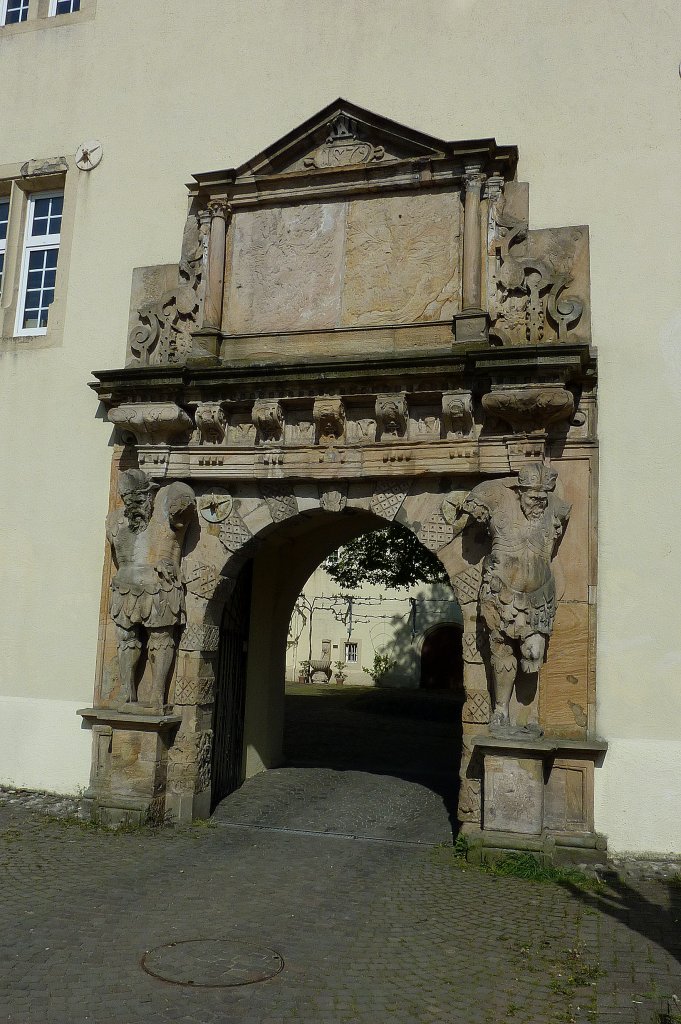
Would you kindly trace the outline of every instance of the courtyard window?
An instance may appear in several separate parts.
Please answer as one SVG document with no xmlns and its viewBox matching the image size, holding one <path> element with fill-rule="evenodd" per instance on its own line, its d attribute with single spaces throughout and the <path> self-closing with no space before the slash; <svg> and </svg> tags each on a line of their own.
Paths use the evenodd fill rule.
<svg viewBox="0 0 681 1024">
<path fill-rule="evenodd" d="M 19 299 L 15 335 L 37 335 L 46 333 L 50 306 L 54 299 L 56 275 L 59 250 L 63 204 L 63 191 L 31 195 L 28 202 L 25 237 L 19 287 Z"/>
<path fill-rule="evenodd" d="M 358 642 L 347 642 L 345 645 L 345 662 L 351 664 L 356 664 L 358 660 Z"/>
<path fill-rule="evenodd" d="M 28 14 L 29 0 L 0 0 L 0 25 L 8 25 L 26 21 Z"/>
<path fill-rule="evenodd" d="M 0 198 L 0 296 L 2 291 L 2 285 L 7 239 L 7 235 L 9 216 L 9 199 Z"/>
<path fill-rule="evenodd" d="M 80 0 L 50 0 L 49 16 L 54 16 L 64 14 L 74 13 L 80 10 Z"/>
</svg>

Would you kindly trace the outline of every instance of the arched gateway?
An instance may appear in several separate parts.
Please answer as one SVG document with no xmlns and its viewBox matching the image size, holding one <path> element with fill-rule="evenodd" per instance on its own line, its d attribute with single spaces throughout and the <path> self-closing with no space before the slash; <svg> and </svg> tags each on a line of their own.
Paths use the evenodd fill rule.
<svg viewBox="0 0 681 1024">
<path fill-rule="evenodd" d="M 606 746 L 595 737 L 595 663 L 596 359 L 590 347 L 588 232 L 586 227 L 528 230 L 528 187 L 515 179 L 517 151 L 488 140 L 446 144 L 339 100 L 238 169 L 195 176 L 179 264 L 135 270 L 127 365 L 96 374 L 95 388 L 117 430 L 94 707 L 80 711 L 93 733 L 93 766 L 86 804 L 101 821 L 171 814 L 184 821 L 207 814 L 230 757 L 232 785 L 280 758 L 286 625 L 296 595 L 309 572 L 339 543 L 388 521 L 403 523 L 443 561 L 464 613 L 465 688 L 459 817 L 477 841 L 505 845 L 598 847 L 593 828 L 593 769 Z M 250 643 L 244 649 L 250 607 Z"/>
</svg>

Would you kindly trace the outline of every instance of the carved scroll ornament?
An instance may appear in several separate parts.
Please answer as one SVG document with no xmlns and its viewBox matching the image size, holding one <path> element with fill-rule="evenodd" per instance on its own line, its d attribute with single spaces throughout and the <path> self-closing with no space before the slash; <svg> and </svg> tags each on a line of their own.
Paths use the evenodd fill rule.
<svg viewBox="0 0 681 1024">
<path fill-rule="evenodd" d="M 135 361 L 141 365 L 174 363 L 181 362 L 190 352 L 192 345 L 191 329 L 198 327 L 203 288 L 203 268 L 206 250 L 207 225 L 201 223 L 198 232 L 198 239 L 192 249 L 181 258 L 179 265 L 179 282 L 177 286 L 166 291 L 159 300 L 146 303 L 138 310 L 139 324 L 132 329 L 129 340 L 131 351 Z"/>
<path fill-rule="evenodd" d="M 536 259 L 526 250 L 529 233 L 527 221 L 513 216 L 505 211 L 504 196 L 497 203 L 496 215 L 497 233 L 492 241 L 492 251 L 497 263 L 494 278 L 495 290 L 490 297 L 491 335 L 496 335 L 503 344 L 522 343 L 538 344 L 543 341 L 547 322 L 553 325 L 560 342 L 567 341 L 568 330 L 579 322 L 585 305 L 581 299 L 565 294 L 573 279 L 570 273 L 555 268 L 549 259 Z"/>
</svg>

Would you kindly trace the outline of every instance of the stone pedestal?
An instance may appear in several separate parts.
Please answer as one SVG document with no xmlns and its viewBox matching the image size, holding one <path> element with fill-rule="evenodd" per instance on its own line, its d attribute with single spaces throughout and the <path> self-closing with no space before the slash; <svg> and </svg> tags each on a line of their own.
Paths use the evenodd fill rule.
<svg viewBox="0 0 681 1024">
<path fill-rule="evenodd" d="M 593 812 L 593 767 L 601 761 L 607 748 L 606 742 L 595 738 L 582 740 L 557 738 L 477 735 L 472 741 L 473 749 L 482 758 L 483 782 L 481 827 L 464 829 L 473 845 L 488 851 L 533 850 L 553 860 L 578 862 L 604 860 L 606 841 L 594 831 Z"/>
<path fill-rule="evenodd" d="M 164 819 L 168 750 L 174 732 L 181 722 L 181 716 L 168 713 L 161 713 L 139 705 L 130 705 L 129 709 L 85 708 L 77 711 L 93 732 L 93 752 L 90 784 L 84 795 L 83 806 L 91 819 L 104 824 L 159 822 Z"/>
<path fill-rule="evenodd" d="M 455 315 L 453 321 L 454 335 L 456 343 L 476 342 L 487 344 L 489 339 L 489 315 L 486 311 L 469 309 Z"/>
</svg>

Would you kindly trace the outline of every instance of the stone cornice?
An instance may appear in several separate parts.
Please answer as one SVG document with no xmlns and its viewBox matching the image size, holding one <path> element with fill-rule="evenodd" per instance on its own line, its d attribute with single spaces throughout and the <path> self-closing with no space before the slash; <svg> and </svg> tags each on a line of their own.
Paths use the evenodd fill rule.
<svg viewBox="0 0 681 1024">
<path fill-rule="evenodd" d="M 249 401 L 258 398 L 303 398 L 323 394 L 368 395 L 389 391 L 439 392 L 464 386 L 481 394 L 494 384 L 550 382 L 594 385 L 596 380 L 596 354 L 587 344 L 548 344 L 539 346 L 493 348 L 483 345 L 458 346 L 447 356 L 419 355 L 377 359 L 361 358 L 269 364 L 248 364 L 216 361 L 214 365 L 193 366 L 187 365 L 136 366 L 93 372 L 97 380 L 89 384 L 107 406 L 128 400 L 179 400 L 183 403 L 199 400 Z"/>
</svg>

